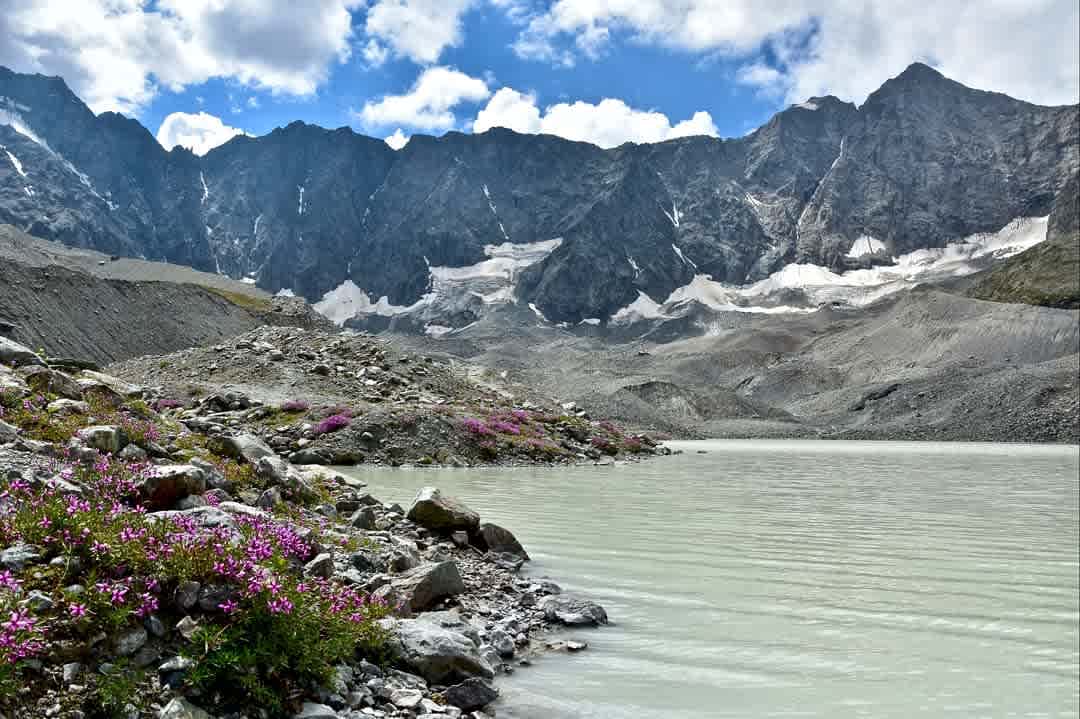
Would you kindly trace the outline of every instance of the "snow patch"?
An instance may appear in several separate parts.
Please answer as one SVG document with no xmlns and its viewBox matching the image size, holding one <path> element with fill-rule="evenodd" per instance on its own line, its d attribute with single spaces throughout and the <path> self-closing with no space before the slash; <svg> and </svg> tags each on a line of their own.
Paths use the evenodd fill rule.
<svg viewBox="0 0 1080 719">
<path fill-rule="evenodd" d="M 642 271 L 641 269 L 632 256 L 627 255 L 627 260 L 630 265 L 634 271 L 635 275 L 635 279 L 641 275 Z"/>
<path fill-rule="evenodd" d="M 202 188 L 203 193 L 201 199 L 201 204 L 205 205 L 208 200 L 209 196 L 209 189 L 203 173 L 204 172 L 200 171 L 200 180 Z"/>
<path fill-rule="evenodd" d="M 22 177 L 27 177 L 27 174 L 24 169 L 22 164 L 16 156 L 4 147 L 4 149 L 15 171 Z"/>
<path fill-rule="evenodd" d="M 425 312 L 430 315 L 438 315 L 441 309 L 461 306 L 477 299 L 484 305 L 499 305 L 514 302 L 517 279 L 521 270 L 543 260 L 562 244 L 562 237 L 533 243 L 506 243 L 484 246 L 484 253 L 489 258 L 473 265 L 459 267 L 429 266 L 430 290 L 413 304 L 406 307 L 391 305 L 385 296 L 373 304 L 366 293 L 349 280 L 324 295 L 323 299 L 314 305 L 315 309 L 340 325 L 359 314 L 375 314 L 390 316 L 407 313 Z"/>
<path fill-rule="evenodd" d="M 241 277 L 240 282 L 242 283 L 251 285 L 255 285 L 257 281 L 254 277 L 246 276 L 242 278 Z"/>
<path fill-rule="evenodd" d="M 325 293 L 322 299 L 314 304 L 314 309 L 322 314 L 341 327 L 348 320 L 361 314 L 372 314 L 389 317 L 405 313 L 423 303 L 424 298 L 410 306 L 399 306 L 391 304 L 386 295 L 380 297 L 378 301 L 373 303 L 367 292 L 356 285 L 350 278 L 336 288 Z"/>
<path fill-rule="evenodd" d="M 613 315 L 608 322 L 612 325 L 627 325 L 639 320 L 660 318 L 664 316 L 661 310 L 661 306 L 647 294 L 639 290 L 637 298 L 627 306 L 622 308 Z"/>
<path fill-rule="evenodd" d="M 709 275 L 697 274 L 690 283 L 673 291 L 663 304 L 658 304 L 640 292 L 637 300 L 613 315 L 611 324 L 628 324 L 641 319 L 674 318 L 683 315 L 689 305 L 696 302 L 715 311 L 763 314 L 800 313 L 811 312 L 828 303 L 839 303 L 851 306 L 865 306 L 886 296 L 922 283 L 967 275 L 984 268 L 995 260 L 1007 258 L 1034 246 L 1045 239 L 1048 217 L 1015 219 L 997 232 L 977 234 L 939 248 L 922 249 L 893 258 L 893 264 L 838 273 L 817 265 L 804 263 L 790 264 L 766 278 L 747 286 L 729 285 L 715 281 Z M 781 297 L 791 290 L 801 290 L 806 298 L 804 306 L 781 305 Z M 869 236 L 859 237 L 853 250 L 868 247 L 876 252 L 886 249 L 883 243 Z"/>
<path fill-rule="evenodd" d="M 580 321 L 579 324 L 589 325 L 594 326 L 598 326 L 601 324 L 601 320 L 597 318 L 587 318 Z"/>
<path fill-rule="evenodd" d="M 547 318 L 539 308 L 533 303 L 529 303 L 528 306 L 531 311 L 543 322 L 548 322 Z"/>
<path fill-rule="evenodd" d="M 298 215 L 302 216 L 305 210 L 305 206 L 304 197 L 305 189 L 303 185 L 298 186 L 299 193 L 298 206 Z"/>
<path fill-rule="evenodd" d="M 678 246 L 672 243 L 672 248 L 677 255 L 684 264 L 688 264 L 696 270 L 698 265 L 686 257 Z"/>
<path fill-rule="evenodd" d="M 253 229 L 253 234 L 252 232 L 253 237 L 257 238 L 258 231 L 259 227 L 263 214 L 260 213 L 254 220 Z"/>
<path fill-rule="evenodd" d="M 668 214 L 667 210 L 662 207 L 661 208 L 665 215 L 672 223 L 675 228 L 679 228 L 683 216 L 676 204 L 673 200 L 672 212 Z"/>
<path fill-rule="evenodd" d="M 858 258 L 867 255 L 875 254 L 886 250 L 886 245 L 881 241 L 869 235 L 860 235 L 853 243 L 846 256 L 850 258 Z"/>
<path fill-rule="evenodd" d="M 816 103 L 811 101 L 808 101 L 794 105 L 794 107 L 806 110 L 813 111 L 818 110 L 820 106 Z"/>
<path fill-rule="evenodd" d="M 290 288 L 282 288 L 274 295 L 277 297 L 296 297 L 295 292 Z"/>
<path fill-rule="evenodd" d="M 429 323 L 424 326 L 424 331 L 427 336 L 438 338 L 448 334 L 454 331 L 453 327 L 446 326 L 430 323 Z"/>
</svg>

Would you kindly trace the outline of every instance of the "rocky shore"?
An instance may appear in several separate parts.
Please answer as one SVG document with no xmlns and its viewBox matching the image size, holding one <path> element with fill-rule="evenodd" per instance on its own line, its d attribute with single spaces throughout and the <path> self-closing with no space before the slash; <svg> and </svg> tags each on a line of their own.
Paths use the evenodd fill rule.
<svg viewBox="0 0 1080 719">
<path fill-rule="evenodd" d="M 385 504 L 364 491 L 364 483 L 324 465 L 342 459 L 396 464 L 417 459 L 423 442 L 446 443 L 460 463 L 528 460 L 519 438 L 560 444 L 556 461 L 580 461 L 627 455 L 626 447 L 605 444 L 632 439 L 577 414 L 540 407 L 515 407 L 508 398 L 482 392 L 419 357 L 406 360 L 369 338 L 328 336 L 291 329 L 266 328 L 222 346 L 119 367 L 121 378 L 70 360 L 50 360 L 0 337 L 0 715 L 3 719 L 116 717 L 178 719 L 422 717 L 494 717 L 495 679 L 545 650 L 581 651 L 584 641 L 550 642 L 549 629 L 607 624 L 604 609 L 582 597 L 567 596 L 556 584 L 519 575 L 528 554 L 509 530 L 483 520 L 463 503 L 428 486 L 406 507 Z M 169 392 L 202 373 L 232 377 L 245 362 L 265 392 L 290 375 L 281 394 L 325 384 L 302 409 L 270 405 L 237 390 L 183 396 Z M 445 436 L 418 429 L 407 443 L 395 437 L 385 419 L 416 398 L 420 395 L 452 411 L 437 415 Z M 364 386 L 370 400 L 319 418 L 315 406 Z M 154 386 L 133 383 L 139 368 L 157 380 L 170 368 L 178 377 Z M 476 442 L 493 441 L 499 452 L 470 451 Z M 318 429 L 333 416 L 348 420 L 332 431 Z M 217 358 L 215 371 L 202 366 L 203 358 Z"/>
</svg>

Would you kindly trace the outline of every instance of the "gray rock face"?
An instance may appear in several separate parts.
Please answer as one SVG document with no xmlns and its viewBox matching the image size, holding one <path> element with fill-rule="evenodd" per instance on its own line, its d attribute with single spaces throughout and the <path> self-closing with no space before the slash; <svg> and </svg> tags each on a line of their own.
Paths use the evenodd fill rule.
<svg viewBox="0 0 1080 719">
<path fill-rule="evenodd" d="M 475 529 L 479 524 L 479 515 L 458 499 L 442 494 L 439 489 L 432 487 L 423 487 L 417 493 L 407 513 L 407 518 L 426 528 L 447 533 L 460 529 L 469 530 Z"/>
<path fill-rule="evenodd" d="M 490 679 L 494 677 L 494 670 L 480 655 L 475 644 L 461 633 L 420 620 L 405 619 L 396 621 L 393 628 L 398 651 L 402 661 L 431 683 L 444 683 L 464 680 L 475 676 Z"/>
<path fill-rule="evenodd" d="M 30 365 L 36 365 L 43 366 L 44 362 L 41 359 L 33 350 L 0 335 L 0 363 L 15 367 Z"/>
<path fill-rule="evenodd" d="M 429 289 L 429 265 L 458 267 L 483 261 L 487 245 L 563 240 L 558 248 L 521 274 L 516 293 L 555 322 L 607 317 L 643 292 L 659 302 L 698 273 L 736 284 L 756 280 L 796 259 L 840 267 L 852 240 L 867 233 L 897 253 L 1000 227 L 1015 216 L 1045 214 L 1055 193 L 1077 167 L 1080 130 L 1075 107 L 1045 108 L 964 87 L 917 63 L 881 88 L 861 108 L 824 96 L 784 110 L 748 136 L 724 140 L 700 136 L 607 150 L 550 136 L 520 135 L 502 128 L 475 135 L 416 136 L 398 153 L 375 138 L 295 123 L 258 138 L 238 137 L 200 158 L 184 150 L 165 152 L 143 126 L 110 112 L 95 117 L 60 80 L 0 70 L 0 94 L 52 151 L 0 124 L 0 141 L 32 171 L 24 178 L 6 164 L 0 167 L 0 219 L 42 237 L 125 255 L 146 255 L 238 277 L 256 271 L 259 286 L 273 292 L 286 287 L 312 300 L 349 279 L 375 299 L 384 295 L 395 305 L 410 305 Z M 460 326 L 476 318 L 480 306 L 465 301 L 446 310 L 446 320 Z"/>
<path fill-rule="evenodd" d="M 465 591 L 464 583 L 455 562 L 450 561 L 422 564 L 395 578 L 390 584 L 395 592 L 404 602 L 408 610 L 412 612 L 423 611 L 442 598 L 459 594 Z"/>
<path fill-rule="evenodd" d="M 594 626 L 608 623 L 608 618 L 605 610 L 599 605 L 591 601 L 568 595 L 554 595 L 545 597 L 539 601 L 539 607 L 550 621 L 556 621 L 569 626 Z"/>
</svg>

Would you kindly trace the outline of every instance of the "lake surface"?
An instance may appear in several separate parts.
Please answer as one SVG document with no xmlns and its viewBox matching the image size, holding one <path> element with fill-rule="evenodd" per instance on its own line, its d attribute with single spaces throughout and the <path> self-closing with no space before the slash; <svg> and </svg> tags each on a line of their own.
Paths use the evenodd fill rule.
<svg viewBox="0 0 1080 719">
<path fill-rule="evenodd" d="M 554 580 L 605 605 L 614 625 L 570 634 L 591 643 L 582 654 L 549 656 L 501 681 L 500 719 L 700 719 L 722 717 L 1077 717 L 1080 710 L 1080 579 L 1078 487 L 1080 451 L 1077 447 L 873 442 L 712 441 L 671 444 L 685 453 L 632 465 L 549 469 L 418 470 L 354 469 L 378 498 L 407 505 L 418 486 L 431 484 L 461 498 L 483 517 L 513 530 L 534 559 L 525 572 Z"/>
</svg>

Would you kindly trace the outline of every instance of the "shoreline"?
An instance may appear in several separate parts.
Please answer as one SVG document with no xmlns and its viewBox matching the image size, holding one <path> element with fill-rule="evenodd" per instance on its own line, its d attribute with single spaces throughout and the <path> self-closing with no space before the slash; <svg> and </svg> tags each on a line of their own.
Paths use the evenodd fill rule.
<svg viewBox="0 0 1080 719">
<path fill-rule="evenodd" d="M 606 625 L 604 608 L 581 597 L 566 595 L 556 583 L 518 574 L 529 555 L 509 530 L 482 520 L 462 502 L 427 488 L 407 507 L 382 501 L 365 491 L 365 483 L 326 466 L 292 463 L 236 418 L 213 423 L 154 401 L 156 393 L 97 371 L 64 372 L 48 364 L 27 348 L 6 342 L 0 368 L 0 608 L 19 620 L 4 624 L 0 660 L 0 718 L 90 719 L 105 715 L 167 719 L 234 719 L 270 707 L 272 716 L 332 719 L 439 717 L 485 719 L 483 709 L 499 697 L 491 681 L 540 653 L 584 650 L 588 643 L 554 639 L 557 628 Z M 234 663 L 243 655 L 256 662 L 242 672 Z M 271 667 L 292 656 L 280 671 Z"/>
</svg>

